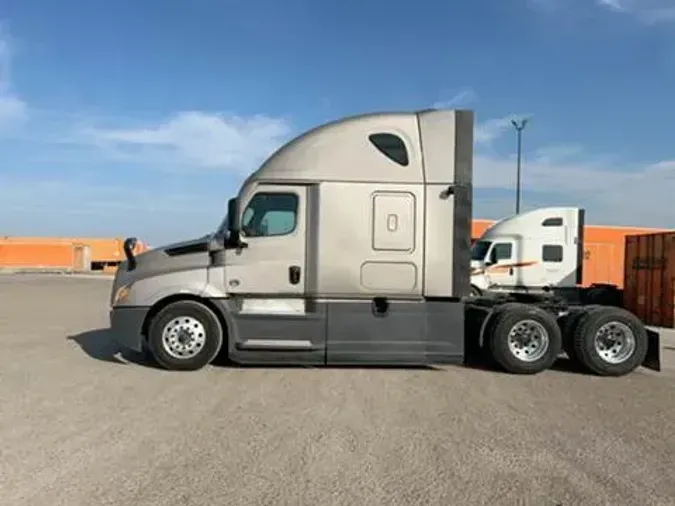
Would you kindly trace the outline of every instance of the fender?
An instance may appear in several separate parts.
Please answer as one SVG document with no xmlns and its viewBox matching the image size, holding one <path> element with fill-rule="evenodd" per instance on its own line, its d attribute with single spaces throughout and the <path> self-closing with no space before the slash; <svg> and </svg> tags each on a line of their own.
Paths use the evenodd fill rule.
<svg viewBox="0 0 675 506">
<path fill-rule="evenodd" d="M 507 303 L 501 304 L 488 309 L 486 307 L 487 314 L 484 319 L 481 326 L 480 331 L 478 338 L 478 343 L 481 348 L 484 346 L 486 333 L 490 325 L 494 322 L 496 317 L 502 312 L 506 310 L 515 305 L 519 305 L 518 303 L 508 302 Z"/>
<path fill-rule="evenodd" d="M 153 307 L 160 301 L 170 296 L 181 295 L 181 294 L 202 297 L 207 288 L 208 282 L 208 268 L 200 268 L 164 273 L 140 279 L 132 283 L 130 294 L 124 305 Z"/>
</svg>

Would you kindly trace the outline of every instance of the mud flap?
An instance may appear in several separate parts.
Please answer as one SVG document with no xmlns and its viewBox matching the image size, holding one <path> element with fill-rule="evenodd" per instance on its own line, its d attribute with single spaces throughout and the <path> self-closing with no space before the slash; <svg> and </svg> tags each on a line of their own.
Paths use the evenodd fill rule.
<svg viewBox="0 0 675 506">
<path fill-rule="evenodd" d="M 647 328 L 648 346 L 646 357 L 642 364 L 642 366 L 655 371 L 661 371 L 661 343 L 660 334 L 656 331 Z"/>
</svg>

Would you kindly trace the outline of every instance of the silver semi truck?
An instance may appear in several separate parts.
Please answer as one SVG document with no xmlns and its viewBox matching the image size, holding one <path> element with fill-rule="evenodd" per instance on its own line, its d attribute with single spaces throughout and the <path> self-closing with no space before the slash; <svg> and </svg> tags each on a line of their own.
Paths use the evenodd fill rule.
<svg viewBox="0 0 675 506">
<path fill-rule="evenodd" d="M 151 355 L 163 368 L 192 371 L 206 366 L 221 352 L 235 363 L 327 365 L 340 364 L 426 365 L 468 362 L 486 357 L 510 373 L 532 374 L 550 368 L 563 349 L 591 373 L 623 376 L 642 364 L 658 369 L 659 335 L 649 335 L 641 320 L 619 307 L 569 306 L 563 301 L 549 298 L 518 299 L 514 294 L 470 298 L 473 130 L 472 110 L 427 110 L 418 112 L 378 113 L 345 118 L 311 129 L 280 148 L 244 181 L 236 197 L 229 199 L 227 216 L 216 232 L 201 238 L 165 246 L 134 256 L 134 237 L 125 241 L 126 258 L 115 275 L 110 302 L 111 333 L 122 346 Z"/>
</svg>

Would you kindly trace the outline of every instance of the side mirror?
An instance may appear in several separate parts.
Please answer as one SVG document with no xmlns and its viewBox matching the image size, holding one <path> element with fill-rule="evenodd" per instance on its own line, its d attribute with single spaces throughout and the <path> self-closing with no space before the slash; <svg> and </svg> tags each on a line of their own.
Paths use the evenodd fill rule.
<svg viewBox="0 0 675 506">
<path fill-rule="evenodd" d="M 232 234 L 239 234 L 240 230 L 238 198 L 232 198 L 228 200 L 227 208 L 228 224 L 228 231 Z"/>
<path fill-rule="evenodd" d="M 228 219 L 227 228 L 229 233 L 227 240 L 226 247 L 238 249 L 245 248 L 249 245 L 241 241 L 240 232 L 239 207 L 237 198 L 232 198 L 228 200 L 227 211 L 227 221 Z"/>
</svg>

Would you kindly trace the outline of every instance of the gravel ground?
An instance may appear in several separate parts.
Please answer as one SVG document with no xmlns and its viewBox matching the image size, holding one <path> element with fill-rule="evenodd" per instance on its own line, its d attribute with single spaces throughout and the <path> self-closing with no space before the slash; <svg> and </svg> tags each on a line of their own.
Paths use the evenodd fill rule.
<svg viewBox="0 0 675 506">
<path fill-rule="evenodd" d="M 170 373 L 139 362 L 133 355 L 121 355 L 105 334 L 109 280 L 71 278 L 67 276 L 0 276 L 0 443 L 0 504 L 13 506 L 130 504 L 137 505 L 410 505 L 658 505 L 675 504 L 675 482 L 672 478 L 672 464 L 675 460 L 675 374 L 638 371 L 624 378 L 604 379 L 571 372 L 563 367 L 530 378 L 453 366 L 439 370 L 263 368 L 231 368 L 220 364 L 195 373 Z"/>
</svg>

